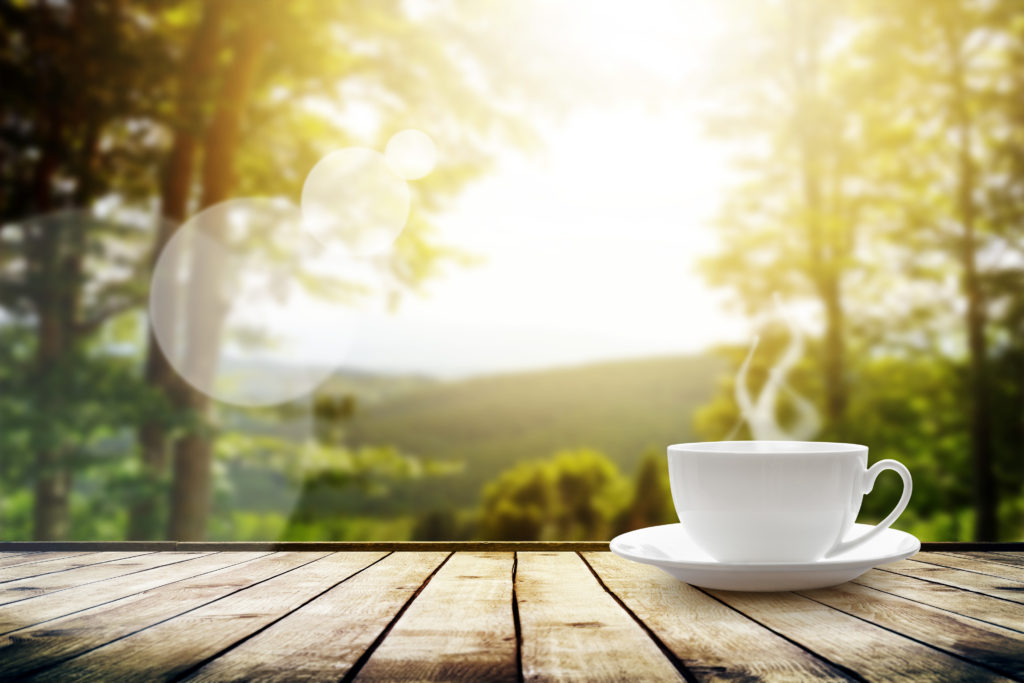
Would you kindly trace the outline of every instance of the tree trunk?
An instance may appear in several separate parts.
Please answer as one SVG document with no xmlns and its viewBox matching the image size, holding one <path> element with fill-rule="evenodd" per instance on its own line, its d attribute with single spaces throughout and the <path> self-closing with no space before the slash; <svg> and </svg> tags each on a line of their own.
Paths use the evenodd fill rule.
<svg viewBox="0 0 1024 683">
<path fill-rule="evenodd" d="M 800 156 L 800 181 L 802 193 L 809 274 L 824 312 L 825 326 L 822 354 L 822 379 L 824 390 L 825 423 L 829 431 L 837 435 L 843 434 L 847 400 L 845 372 L 845 313 L 842 294 L 841 280 L 845 247 L 836 227 L 828 228 L 825 182 L 826 173 L 835 171 L 822 162 L 822 156 L 828 148 L 832 132 L 821 128 L 827 124 L 821 109 L 819 58 L 821 51 L 821 17 L 816 14 L 821 9 L 812 3 L 794 1 L 791 5 L 792 52 L 790 57 L 798 98 L 795 124 Z"/>
<path fill-rule="evenodd" d="M 179 120 L 163 175 L 161 190 L 161 206 L 164 220 L 158 222 L 152 257 L 154 263 L 178 227 L 185 219 L 192 182 L 197 143 L 197 131 L 201 128 L 199 105 L 203 95 L 202 90 L 216 64 L 220 29 L 226 4 L 221 0 L 213 0 L 203 4 L 204 13 L 191 43 L 182 71 L 177 108 Z M 147 540 L 160 536 L 157 493 L 168 468 L 168 441 L 165 424 L 157 418 L 142 424 L 137 435 L 141 451 L 143 486 L 142 493 L 130 508 L 128 539 Z M 170 365 L 153 332 L 148 330 L 145 378 L 148 385 L 162 390 L 177 408 L 186 408 L 187 398 L 182 396 L 181 381 Z"/>
<path fill-rule="evenodd" d="M 39 270 L 39 289 L 36 300 L 38 327 L 35 366 L 41 382 L 37 411 L 44 414 L 55 409 L 60 399 L 59 392 L 54 392 L 52 374 L 66 347 L 66 332 L 60 304 L 59 240 L 63 237 L 50 226 L 39 225 L 32 240 L 32 261 Z M 33 536 L 36 541 L 65 540 L 69 529 L 69 500 L 70 476 L 65 467 L 59 445 L 45 435 L 37 435 L 37 446 Z M 61 111 L 54 111 L 49 119 L 50 132 L 43 154 L 35 169 L 32 182 L 33 208 L 38 214 L 47 214 L 52 208 L 52 180 L 59 166 L 60 135 L 63 127 L 63 117 Z"/>
<path fill-rule="evenodd" d="M 239 147 L 242 117 L 249 100 L 259 63 L 262 37 L 250 21 L 242 27 L 234 43 L 234 58 L 225 79 L 216 110 L 204 140 L 201 207 L 205 208 L 229 198 L 235 182 L 234 163 Z M 171 518 L 169 532 L 171 539 L 191 541 L 204 539 L 210 509 L 212 489 L 212 436 L 206 431 L 193 431 L 175 443 Z M 190 329 L 186 334 L 189 344 L 203 346 L 219 344 L 225 311 L 217 309 L 215 298 L 208 295 L 214 288 L 220 269 L 206 260 L 213 254 L 193 253 L 194 264 L 189 285 L 189 305 L 199 307 L 193 321 L 202 320 L 196 329 Z M 189 404 L 198 415 L 206 417 L 209 410 L 209 397 L 190 386 L 184 389 Z M 188 357 L 202 363 L 208 356 L 204 353 L 193 353 L 190 349 Z"/>
<path fill-rule="evenodd" d="M 973 122 L 967 106 L 967 89 L 960 40 L 952 23 L 947 23 L 945 27 L 950 59 L 950 74 L 953 97 L 952 108 L 956 125 L 957 141 L 957 209 L 962 231 L 959 257 L 962 265 L 962 286 L 966 301 L 965 323 L 969 361 L 969 382 L 970 450 L 974 483 L 975 525 L 974 534 L 977 541 L 994 541 L 998 539 L 998 496 L 993 470 L 993 438 L 990 414 L 990 388 L 987 354 L 985 299 L 977 269 L 976 209 L 974 199 L 976 180 L 971 148 L 973 137 Z"/>
</svg>

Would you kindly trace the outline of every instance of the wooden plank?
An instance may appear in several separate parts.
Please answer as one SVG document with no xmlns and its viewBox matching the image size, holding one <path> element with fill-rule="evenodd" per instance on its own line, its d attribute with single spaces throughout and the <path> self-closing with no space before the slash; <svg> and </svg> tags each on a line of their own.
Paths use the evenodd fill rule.
<svg viewBox="0 0 1024 683">
<path fill-rule="evenodd" d="M 1024 553 L 996 552 L 963 552 L 955 554 L 962 556 L 974 558 L 997 563 L 1019 567 L 1024 567 Z"/>
<path fill-rule="evenodd" d="M 0 568 L 43 562 L 75 556 L 79 556 L 87 554 L 83 552 L 74 553 L 65 551 L 63 552 L 37 552 L 15 553 L 4 553 L 0 554 Z M 2 572 L 0 572 L 0 579 L 2 579 Z"/>
<path fill-rule="evenodd" d="M 584 557 L 605 584 L 685 665 L 687 670 L 699 680 L 850 680 L 844 673 L 704 593 L 652 566 L 631 562 L 604 551 L 604 553 L 585 553 Z"/>
<path fill-rule="evenodd" d="M 154 570 L 127 575 L 29 599 L 0 607 L 0 635 L 71 614 L 190 578 L 199 576 L 238 563 L 239 554 L 231 553 L 194 555 L 193 559 L 162 566 Z"/>
<path fill-rule="evenodd" d="M 245 638 L 283 617 L 379 558 L 379 553 L 338 553 L 328 555 L 271 578 L 264 582 L 205 605 L 195 610 L 85 653 L 37 675 L 36 679 L 61 681 L 87 679 L 104 680 L 167 680 L 174 679 Z"/>
<path fill-rule="evenodd" d="M 19 541 L 13 542 L 0 542 L 0 552 L 50 552 L 55 551 L 78 552 L 124 552 L 128 551 L 145 552 L 172 552 L 178 550 L 178 542 L 174 541 Z"/>
<path fill-rule="evenodd" d="M 608 550 L 608 543 L 604 541 L 333 541 L 299 542 L 288 541 L 238 542 L 121 541 L 72 541 L 50 542 L 25 541 L 21 542 L 0 542 L 0 552 L 55 551 L 123 551 L 134 550 L 159 552 L 189 550 L 230 551 L 353 551 L 357 550 L 458 552 L 473 551 L 507 552 L 518 551 L 541 551 L 598 552 Z M 1024 542 L 922 542 L 921 551 L 942 552 L 1007 552 L 1024 553 Z"/>
<path fill-rule="evenodd" d="M 267 681 L 338 680 L 347 674 L 365 652 L 385 630 L 430 575 L 448 557 L 449 553 L 395 553 L 374 564 L 258 634 L 217 657 L 190 676 L 188 680 L 215 681 L 256 680 Z"/>
<path fill-rule="evenodd" d="M 202 556 L 196 553 L 152 553 L 139 555 L 130 553 L 122 559 L 116 558 L 104 562 L 58 572 L 0 584 L 0 606 L 38 596 L 61 591 L 120 576 L 132 574 Z M 110 553 L 103 556 L 115 556 L 120 554 Z"/>
<path fill-rule="evenodd" d="M 526 552 L 517 554 L 516 598 L 521 626 L 522 673 L 525 679 L 632 680 L 683 680 L 676 666 L 643 629 L 601 586 L 579 556 L 574 554 Z"/>
<path fill-rule="evenodd" d="M 934 583 L 895 573 L 876 570 L 871 570 L 853 582 L 922 603 L 1005 627 L 1024 632 L 1024 612 L 1019 605 L 1007 601 L 941 584 Z"/>
<path fill-rule="evenodd" d="M 993 542 L 989 541 L 977 542 L 961 542 L 922 542 L 921 547 L 921 551 L 932 552 L 949 552 L 982 551 L 986 552 L 1001 551 L 1024 552 L 1024 542 L 1017 541 L 1001 542 Z"/>
<path fill-rule="evenodd" d="M 22 564 L 5 568 L 0 571 L 0 589 L 4 588 L 7 583 L 37 576 L 67 571 L 84 567 L 142 555 L 143 553 L 130 551 L 128 552 L 104 553 L 85 553 L 61 554 L 64 556 L 36 563 Z"/>
<path fill-rule="evenodd" d="M 464 680 L 517 681 L 517 646 L 512 600 L 514 554 L 510 553 L 456 553 L 435 575 L 399 620 L 359 673 L 359 678 L 369 680 L 406 680 L 429 681 Z"/>
<path fill-rule="evenodd" d="M 1019 567 L 993 562 L 987 559 L 962 557 L 958 555 L 949 553 L 927 553 L 923 552 L 913 556 L 915 561 L 951 568 L 960 569 L 995 576 L 1013 581 L 1024 582 L 1024 567 Z"/>
<path fill-rule="evenodd" d="M 1016 552 L 998 552 L 993 554 L 999 558 L 999 561 L 1012 563 L 1020 566 L 1024 566 L 1024 550 L 1020 550 Z"/>
<path fill-rule="evenodd" d="M 267 542 L 186 542 L 164 541 L 160 542 L 14 542 L 0 543 L 0 551 L 124 551 L 131 550 L 164 552 L 169 551 L 301 551 L 324 552 L 380 551 L 387 552 L 463 552 L 568 551 L 572 552 L 586 550 L 601 551 L 608 550 L 608 542 L 602 541 L 348 541 L 310 542 L 275 541 Z"/>
<path fill-rule="evenodd" d="M 0 677 L 24 676 L 141 630 L 314 560 L 324 555 L 301 553 L 268 555 L 259 553 L 222 553 L 215 555 L 225 567 L 204 574 L 92 608 L 30 628 L 19 630 L 0 639 Z"/>
<path fill-rule="evenodd" d="M 843 612 L 856 616 L 928 644 L 944 651 L 980 664 L 1009 677 L 1024 677 L 1024 634 L 885 593 L 860 585 L 848 583 L 836 587 L 798 593 Z"/>
<path fill-rule="evenodd" d="M 1006 680 L 993 672 L 912 640 L 879 626 L 864 621 L 794 593 L 745 593 L 712 590 L 707 592 L 720 600 L 811 651 L 870 680 L 905 680 L 926 681 L 976 680 Z"/>
<path fill-rule="evenodd" d="M 978 573 L 907 560 L 880 566 L 880 569 L 977 592 L 1010 601 L 1024 603 L 1024 583 Z"/>
</svg>

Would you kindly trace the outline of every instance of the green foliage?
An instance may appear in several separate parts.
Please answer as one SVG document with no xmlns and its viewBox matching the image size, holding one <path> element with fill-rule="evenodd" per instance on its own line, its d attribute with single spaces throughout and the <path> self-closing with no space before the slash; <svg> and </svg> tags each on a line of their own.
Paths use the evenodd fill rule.
<svg viewBox="0 0 1024 683">
<path fill-rule="evenodd" d="M 813 312 L 823 331 L 788 380 L 799 393 L 813 399 L 827 423 L 820 438 L 866 443 L 874 458 L 893 457 L 907 463 L 915 478 L 914 498 L 899 524 L 928 539 L 988 538 L 1024 539 L 1019 509 L 1024 488 L 1021 349 L 1024 270 L 1020 256 L 1024 208 L 1020 88 L 1024 56 L 1021 5 L 1014 3 L 860 1 L 828 4 L 790 0 L 779 3 L 740 2 L 727 39 L 733 47 L 717 87 L 709 128 L 721 138 L 746 143 L 736 165 L 738 182 L 719 212 L 719 248 L 704 264 L 708 282 L 729 292 L 737 305 L 748 314 L 770 313 L 772 293 L 779 292 L 790 305 Z M 730 378 L 697 417 L 698 432 L 706 439 L 723 439 L 740 420 Z M 865 503 L 865 517 L 880 517 L 895 501 L 898 483 L 883 477 Z M 751 388 L 759 386 L 778 353 L 762 346 L 751 370 Z M 734 368 L 741 364 L 745 349 L 722 349 Z M 781 404 L 778 418 L 785 423 L 787 407 Z"/>
<path fill-rule="evenodd" d="M 482 538 L 492 540 L 599 540 L 609 538 L 613 530 L 613 524 L 627 498 L 628 486 L 618 470 L 603 454 L 591 450 L 561 451 L 551 459 L 523 462 L 506 471 L 484 488 L 480 532 Z"/>
<path fill-rule="evenodd" d="M 632 498 L 628 505 L 619 516 L 616 533 L 623 533 L 627 531 L 652 526 L 679 522 L 672 500 L 665 452 L 653 450 L 646 453 L 638 468 L 634 483 Z"/>
</svg>

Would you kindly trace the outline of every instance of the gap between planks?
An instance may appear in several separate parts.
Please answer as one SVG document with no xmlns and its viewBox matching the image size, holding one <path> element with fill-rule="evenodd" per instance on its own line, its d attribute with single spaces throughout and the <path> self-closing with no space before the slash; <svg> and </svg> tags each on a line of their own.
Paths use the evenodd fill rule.
<svg viewBox="0 0 1024 683">
<path fill-rule="evenodd" d="M 681 658 L 677 657 L 661 638 L 632 610 L 607 585 L 585 556 L 577 550 L 576 554 L 584 564 L 601 587 L 640 627 L 657 646 L 662 653 L 679 672 L 684 679 L 689 682 L 694 682 L 698 680 L 684 663 Z"/>
<path fill-rule="evenodd" d="M 383 630 L 363 652 L 342 679 L 342 683 L 347 683 L 354 680 L 369 660 L 373 653 L 384 641 L 395 625 L 412 603 L 422 592 L 438 572 L 444 567 L 455 553 L 451 551 L 444 559 L 425 579 L 401 607 Z"/>
</svg>

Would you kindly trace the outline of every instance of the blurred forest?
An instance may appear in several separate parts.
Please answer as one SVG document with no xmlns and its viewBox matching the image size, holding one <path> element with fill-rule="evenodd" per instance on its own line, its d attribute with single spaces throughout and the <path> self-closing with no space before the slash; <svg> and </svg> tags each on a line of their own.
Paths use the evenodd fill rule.
<svg viewBox="0 0 1024 683">
<path fill-rule="evenodd" d="M 390 256 L 378 264 L 395 286 L 366 294 L 397 305 L 446 267 L 468 265 L 472 256 L 438 239 L 434 224 L 448 202 L 487 172 L 498 145 L 527 149 L 538 144 L 533 122 L 591 96 L 591 83 L 568 81 L 548 56 L 510 50 L 514 3 L 444 3 L 427 12 L 400 1 L 247 3 L 242 0 L 104 0 L 55 2 L 0 0 L 0 539 L 360 540 L 381 539 L 605 539 L 630 528 L 675 521 L 667 491 L 663 448 L 673 441 L 726 438 L 740 421 L 734 377 L 748 349 L 726 346 L 698 356 L 650 359 L 454 382 L 339 371 L 308 398 L 264 409 L 219 404 L 180 379 L 155 342 L 144 315 L 152 264 L 180 224 L 196 212 L 236 196 L 299 195 L 306 172 L 327 152 L 365 139 L 351 124 L 350 109 L 373 112 L 377 149 L 397 130 L 424 126 L 446 151 L 435 171 L 414 185 L 413 211 Z M 733 148 L 737 185 L 720 203 L 717 253 L 701 264 L 707 282 L 752 318 L 771 307 L 774 292 L 823 321 L 787 382 L 822 413 L 822 439 L 869 444 L 872 459 L 896 457 L 914 472 L 914 498 L 898 525 L 925 540 L 1024 539 L 1024 6 L 1010 0 L 734 2 L 708 98 L 707 133 Z M 789 337 L 785 328 L 766 320 L 749 376 L 752 390 L 764 385 Z M 883 478 L 866 502 L 862 520 L 883 515 L 898 494 L 897 482 Z M 794 408 L 786 402 L 777 408 L 785 424 Z"/>
</svg>

